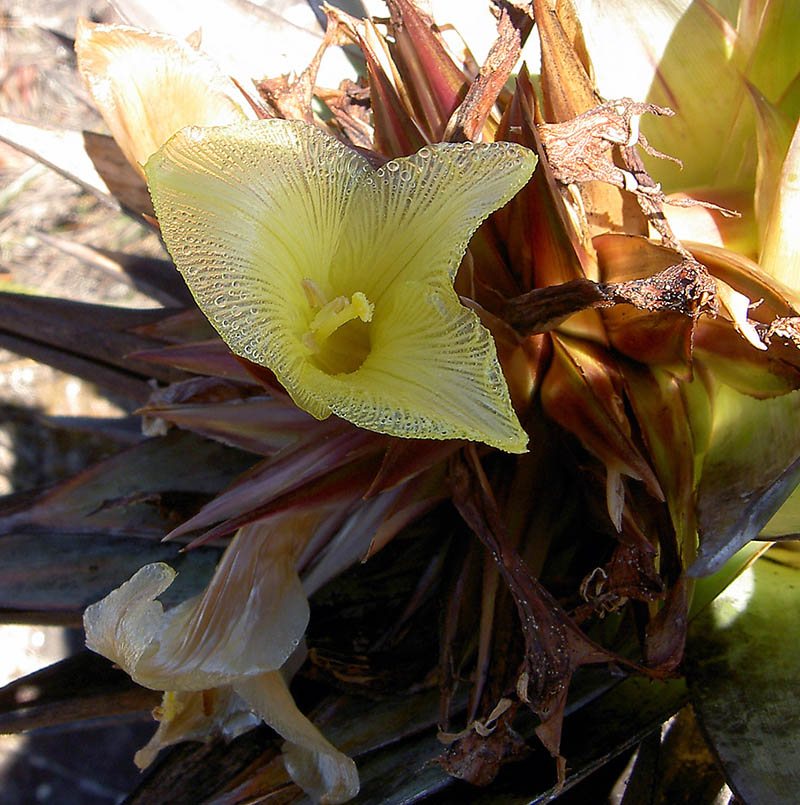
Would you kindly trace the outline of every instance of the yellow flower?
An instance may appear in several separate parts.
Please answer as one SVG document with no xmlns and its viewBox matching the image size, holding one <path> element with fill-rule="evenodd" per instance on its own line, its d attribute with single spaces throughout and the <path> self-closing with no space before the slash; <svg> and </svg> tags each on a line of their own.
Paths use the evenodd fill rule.
<svg viewBox="0 0 800 805">
<path fill-rule="evenodd" d="M 249 121 L 222 128 L 188 127 L 169 140 L 147 163 L 145 172 L 166 245 L 204 313 L 235 353 L 272 370 L 299 406 L 321 419 L 333 413 L 364 428 L 400 437 L 477 440 L 511 452 L 524 452 L 528 440 L 513 411 L 492 338 L 473 312 L 462 305 L 453 288 L 454 277 L 473 232 L 491 212 L 507 203 L 528 180 L 537 160 L 529 150 L 511 143 L 434 145 L 375 170 L 363 157 L 315 127 L 294 120 Z"/>
</svg>

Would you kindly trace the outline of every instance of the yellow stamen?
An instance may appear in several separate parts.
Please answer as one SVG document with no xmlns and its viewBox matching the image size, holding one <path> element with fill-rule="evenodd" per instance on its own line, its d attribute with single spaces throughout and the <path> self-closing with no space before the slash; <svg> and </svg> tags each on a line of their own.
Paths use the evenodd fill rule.
<svg viewBox="0 0 800 805">
<path fill-rule="evenodd" d="M 300 282 L 310 307 L 318 311 L 310 323 L 308 331 L 300 339 L 310 353 L 319 353 L 320 345 L 343 325 L 356 319 L 366 322 L 371 321 L 375 305 L 370 303 L 363 292 L 355 292 L 350 299 L 341 295 L 328 302 L 318 283 L 306 278 Z"/>
<path fill-rule="evenodd" d="M 309 306 L 313 309 L 322 307 L 328 302 L 322 290 L 316 282 L 309 278 L 304 278 L 301 282 L 301 286 L 306 296 Z"/>
<path fill-rule="evenodd" d="M 362 292 L 355 292 L 349 301 L 345 296 L 336 297 L 321 308 L 309 325 L 309 329 L 319 343 L 324 340 L 346 323 L 357 318 L 367 323 L 371 320 L 374 307 Z"/>
</svg>

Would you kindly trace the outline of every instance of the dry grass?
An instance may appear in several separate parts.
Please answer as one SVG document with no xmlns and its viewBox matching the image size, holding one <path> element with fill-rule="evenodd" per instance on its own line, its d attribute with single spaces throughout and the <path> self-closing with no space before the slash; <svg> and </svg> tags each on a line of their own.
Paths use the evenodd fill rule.
<svg viewBox="0 0 800 805">
<path fill-rule="evenodd" d="M 65 253 L 42 237 L 41 233 L 70 241 L 116 250 L 155 255 L 162 253 L 157 237 L 141 224 L 106 206 L 61 176 L 7 145 L 0 143 L 0 287 L 51 296 L 130 306 L 152 306 L 152 301 L 135 291 L 126 281 Z M 77 74 L 71 39 L 78 16 L 101 20 L 114 19 L 108 3 L 97 0 L 14 0 L 0 4 L 0 115 L 49 128 L 104 131 L 104 126 Z M 68 429 L 43 422 L 42 416 L 116 416 L 123 412 L 86 383 L 6 350 L 0 350 L 0 494 L 50 483 L 70 475 L 114 447 L 107 439 L 72 434 Z"/>
</svg>

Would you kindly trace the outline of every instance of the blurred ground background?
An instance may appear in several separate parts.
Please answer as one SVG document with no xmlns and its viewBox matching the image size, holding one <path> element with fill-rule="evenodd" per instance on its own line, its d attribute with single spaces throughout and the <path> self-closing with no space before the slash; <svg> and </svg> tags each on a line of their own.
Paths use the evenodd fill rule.
<svg viewBox="0 0 800 805">
<path fill-rule="evenodd" d="M 0 142 L 0 282 L 7 290 L 29 290 L 46 295 L 132 306 L 153 304 L 122 281 L 61 251 L 45 239 L 56 238 L 124 251 L 158 254 L 161 248 L 154 234 L 127 217 L 108 208 L 70 182 L 16 150 Z M 54 128 L 103 130 L 103 125 L 75 71 L 70 39 L 78 16 L 102 19 L 112 15 L 105 2 L 86 0 L 15 0 L 0 3 L 0 114 Z M 114 416 L 121 413 L 118 405 L 100 396 L 79 380 L 3 350 L 0 362 L 0 493 L 22 491 L 74 473 L 102 448 L 101 439 L 81 439 L 69 450 L 69 433 L 60 433 L 57 423 L 51 423 L 38 438 L 45 417 Z"/>
<path fill-rule="evenodd" d="M 132 306 L 153 304 L 118 278 L 81 262 L 45 241 L 40 232 L 111 249 L 151 254 L 161 253 L 157 237 L 131 219 L 108 208 L 66 180 L 17 151 L 0 142 L 0 287 L 49 295 Z M 102 432 L 80 432 L 69 427 L 82 417 L 117 417 L 126 413 L 118 401 L 110 400 L 84 381 L 0 348 L 0 494 L 23 491 L 60 481 L 120 447 L 118 440 Z M 107 3 L 88 0 L 6 0 L 0 3 L 0 114 L 49 127 L 103 130 L 102 124 L 76 74 L 70 40 L 79 15 L 98 20 L 113 18 Z M 82 805 L 106 805 L 120 801 L 139 777 L 131 756 L 152 732 L 153 724 L 142 721 L 127 729 L 91 723 L 18 736 L 0 736 L 0 802 L 10 805 L 39 802 Z M 44 666 L 82 647 L 80 631 L 4 624 L 0 628 L 0 685 Z"/>
</svg>

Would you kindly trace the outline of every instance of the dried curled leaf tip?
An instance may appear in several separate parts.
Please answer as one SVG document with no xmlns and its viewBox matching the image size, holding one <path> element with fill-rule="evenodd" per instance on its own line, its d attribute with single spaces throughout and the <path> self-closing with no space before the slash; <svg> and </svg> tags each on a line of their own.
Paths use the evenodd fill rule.
<svg viewBox="0 0 800 805">
<path fill-rule="evenodd" d="M 537 127 L 547 156 L 556 179 L 564 184 L 602 181 L 633 192 L 640 191 L 640 184 L 633 174 L 614 165 L 608 158 L 613 147 L 629 148 L 640 144 L 649 154 L 680 163 L 677 159 L 657 151 L 651 147 L 640 130 L 639 119 L 645 113 L 671 117 L 675 113 L 670 109 L 652 104 L 636 102 L 629 98 L 606 102 L 574 118 L 561 123 L 541 124 Z"/>
<path fill-rule="evenodd" d="M 174 137 L 147 162 L 146 174 L 165 242 L 203 312 L 235 353 L 272 370 L 299 406 L 321 419 L 333 413 L 364 428 L 399 437 L 476 440 L 512 452 L 524 452 L 528 440 L 515 415 L 491 335 L 457 297 L 452 282 L 473 232 L 490 213 L 508 202 L 529 179 L 537 160 L 529 150 L 512 143 L 434 145 L 375 170 L 364 158 L 312 125 L 278 119 L 247 122 L 220 128 L 187 128 Z"/>
</svg>

